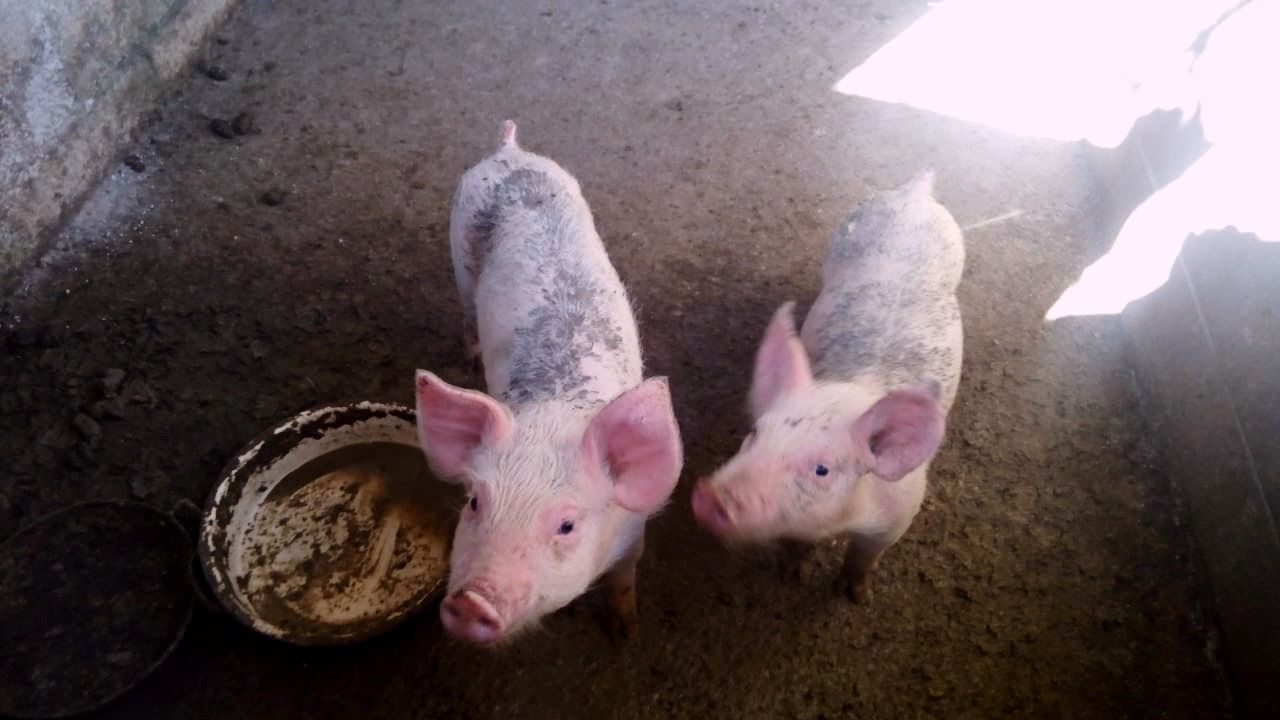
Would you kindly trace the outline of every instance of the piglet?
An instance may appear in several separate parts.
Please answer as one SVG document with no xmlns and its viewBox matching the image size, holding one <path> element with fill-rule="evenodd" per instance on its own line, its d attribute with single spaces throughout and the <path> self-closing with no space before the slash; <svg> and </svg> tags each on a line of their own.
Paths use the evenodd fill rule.
<svg viewBox="0 0 1280 720">
<path fill-rule="evenodd" d="M 796 338 L 790 302 L 773 316 L 756 356 L 749 402 L 755 423 L 736 456 L 695 486 L 692 507 L 700 523 L 729 542 L 782 541 L 790 570 L 802 580 L 812 574 L 812 543 L 836 536 L 849 537 L 840 586 L 855 601 L 867 600 L 871 575 L 882 553 L 904 534 L 920 507 L 925 492 L 927 468 L 943 438 L 945 419 L 957 389 L 962 357 L 962 326 L 956 294 L 965 259 L 961 232 L 952 215 L 932 198 L 933 173 L 925 171 L 903 187 L 864 200 L 836 230 L 822 267 L 822 289 Z"/>
<path fill-rule="evenodd" d="M 468 346 L 481 358 L 489 394 L 453 386 L 428 371 L 417 371 L 416 392 L 419 442 L 438 475 L 462 483 L 468 494 L 455 531 L 447 593 L 439 612 L 449 634 L 483 645 L 507 640 L 580 595 L 602 577 L 614 630 L 628 638 L 636 633 L 635 574 L 643 546 L 645 522 L 668 501 L 682 467 L 681 442 L 665 378 L 643 379 L 637 327 L 623 285 L 610 262 L 576 180 L 554 162 L 518 147 L 515 124 L 507 121 L 498 151 L 463 174 L 454 201 L 450 231 L 453 266 L 463 305 Z"/>
</svg>

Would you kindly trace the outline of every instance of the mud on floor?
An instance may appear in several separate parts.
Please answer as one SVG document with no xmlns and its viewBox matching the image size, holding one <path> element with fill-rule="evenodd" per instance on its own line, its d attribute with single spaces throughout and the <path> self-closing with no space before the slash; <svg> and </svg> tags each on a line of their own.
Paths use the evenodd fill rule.
<svg viewBox="0 0 1280 720">
<path fill-rule="evenodd" d="M 1230 707 L 1206 648 L 1169 487 L 1144 439 L 1116 324 L 1103 318 L 1043 325 L 1043 311 L 1098 252 L 1095 189 L 1077 147 L 1020 140 L 947 119 L 834 94 L 830 84 L 923 12 L 923 2 L 722 4 L 680 3 L 419 6 L 386 0 L 365 3 L 249 1 L 205 53 L 226 79 L 196 72 L 148 122 L 122 165 L 5 301 L 0 379 L 0 536 L 78 500 L 135 496 L 165 508 L 181 497 L 201 501 L 241 442 L 294 411 L 323 402 L 353 399 L 408 400 L 415 366 L 475 385 L 464 364 L 446 243 L 449 198 L 460 171 L 490 150 L 501 118 L 516 117 L 526 146 L 558 159 L 579 177 L 615 263 L 635 296 L 650 373 L 669 375 L 689 452 L 685 478 L 670 509 L 652 524 L 640 575 L 641 638 L 624 649 L 610 646 L 585 601 L 547 620 L 544 630 L 497 655 L 446 643 L 431 611 L 383 638 L 344 650 L 299 650 L 256 637 L 223 618 L 199 616 L 176 655 L 150 680 L 96 716 L 128 718 L 683 717 L 1223 717 Z M 828 587 L 837 550 L 825 552 L 826 572 L 809 587 L 780 584 L 766 554 L 729 555 L 691 523 L 687 483 L 738 447 L 750 355 L 774 306 L 815 294 L 818 259 L 837 218 L 871 190 L 898 184 L 926 164 L 937 168 L 939 196 L 964 226 L 1020 210 L 1012 219 L 971 230 L 961 299 L 966 325 L 965 370 L 947 444 L 934 465 L 930 495 L 910 534 L 885 557 L 870 607 L 851 606 Z M 254 121 L 238 134 L 233 119 L 245 111 Z"/>
</svg>

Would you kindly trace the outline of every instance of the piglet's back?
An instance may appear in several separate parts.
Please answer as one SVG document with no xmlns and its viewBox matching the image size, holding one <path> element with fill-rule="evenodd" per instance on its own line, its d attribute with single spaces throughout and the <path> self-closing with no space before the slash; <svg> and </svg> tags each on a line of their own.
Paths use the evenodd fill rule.
<svg viewBox="0 0 1280 720">
<path fill-rule="evenodd" d="M 497 152 L 465 173 L 456 196 L 451 232 L 456 263 L 464 264 L 460 277 L 474 277 L 478 338 L 484 351 L 486 378 L 490 392 L 516 409 L 527 403 L 557 401 L 584 409 L 598 406 L 641 381 L 641 365 L 637 331 L 625 290 L 608 257 L 576 180 L 553 160 L 520 149 L 512 136 Z"/>
<path fill-rule="evenodd" d="M 823 264 L 823 287 L 801 331 L 818 380 L 861 381 L 887 389 L 909 385 L 935 388 L 947 408 L 957 388 L 962 352 L 962 327 L 955 293 L 963 270 L 964 254 L 962 234 L 951 214 L 932 197 L 933 173 L 925 171 L 900 188 L 865 199 L 837 228 Z"/>
</svg>

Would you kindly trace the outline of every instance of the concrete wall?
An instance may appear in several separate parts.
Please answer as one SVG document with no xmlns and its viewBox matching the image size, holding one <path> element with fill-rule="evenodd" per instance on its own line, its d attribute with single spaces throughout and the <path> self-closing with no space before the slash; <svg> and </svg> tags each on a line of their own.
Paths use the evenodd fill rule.
<svg viewBox="0 0 1280 720">
<path fill-rule="evenodd" d="M 1223 658 L 1243 717 L 1280 717 L 1280 686 L 1274 675 L 1280 664 L 1280 476 L 1280 244 L 1227 230 L 1189 238 L 1165 286 L 1129 306 L 1121 316 L 1131 360 L 1144 393 L 1147 420 L 1160 445 L 1175 489 L 1183 498 L 1199 557 L 1209 614 L 1220 632 Z M 1119 223 L 1128 207 L 1183 170 L 1204 148 L 1203 142 L 1185 132 L 1170 131 L 1170 123 L 1153 122 L 1140 127 L 1118 155 L 1122 160 L 1102 174 Z"/>
<path fill-rule="evenodd" d="M 1190 240 L 1167 286 L 1131 307 L 1121 316 L 1129 338 L 1131 357 L 1149 400 L 1150 420 L 1165 445 L 1165 458 L 1174 481 L 1186 502 L 1191 525 L 1207 575 L 1207 590 L 1222 637 L 1224 653 L 1238 699 L 1249 717 L 1280 717 L 1280 687 L 1273 674 L 1280 665 L 1280 540 L 1276 512 L 1280 507 L 1280 245 L 1260 242 L 1255 238 L 1224 231 Z"/>
<path fill-rule="evenodd" d="M 0 288 L 8 284 L 12 270 L 38 247 L 41 238 L 119 158 L 120 149 L 143 111 L 152 106 L 172 78 L 185 68 L 209 30 L 221 23 L 233 0 L 0 0 Z"/>
</svg>

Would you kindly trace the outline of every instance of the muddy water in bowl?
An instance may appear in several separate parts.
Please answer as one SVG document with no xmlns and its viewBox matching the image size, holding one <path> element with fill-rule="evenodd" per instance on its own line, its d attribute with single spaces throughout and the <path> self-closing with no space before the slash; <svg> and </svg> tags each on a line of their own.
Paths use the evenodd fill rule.
<svg viewBox="0 0 1280 720">
<path fill-rule="evenodd" d="M 208 505 L 202 530 L 201 553 L 207 576 L 223 605 L 245 623 L 262 632 L 301 644 L 329 644 L 354 641 L 382 632 L 420 608 L 442 586 L 447 574 L 448 550 L 458 499 L 456 489 L 433 478 L 417 445 L 412 411 L 399 406 L 362 403 L 314 410 L 290 420 L 253 442 L 234 462 Z"/>
<path fill-rule="evenodd" d="M 382 618 L 413 599 L 419 589 L 437 580 L 444 572 L 451 529 L 439 514 L 432 512 L 431 478 L 418 449 L 390 443 L 369 443 L 346 447 L 312 461 L 289 474 L 272 491 L 247 529 L 244 537 L 245 557 L 252 561 L 242 587 L 260 616 L 281 626 L 321 624 L 342 626 Z"/>
</svg>

